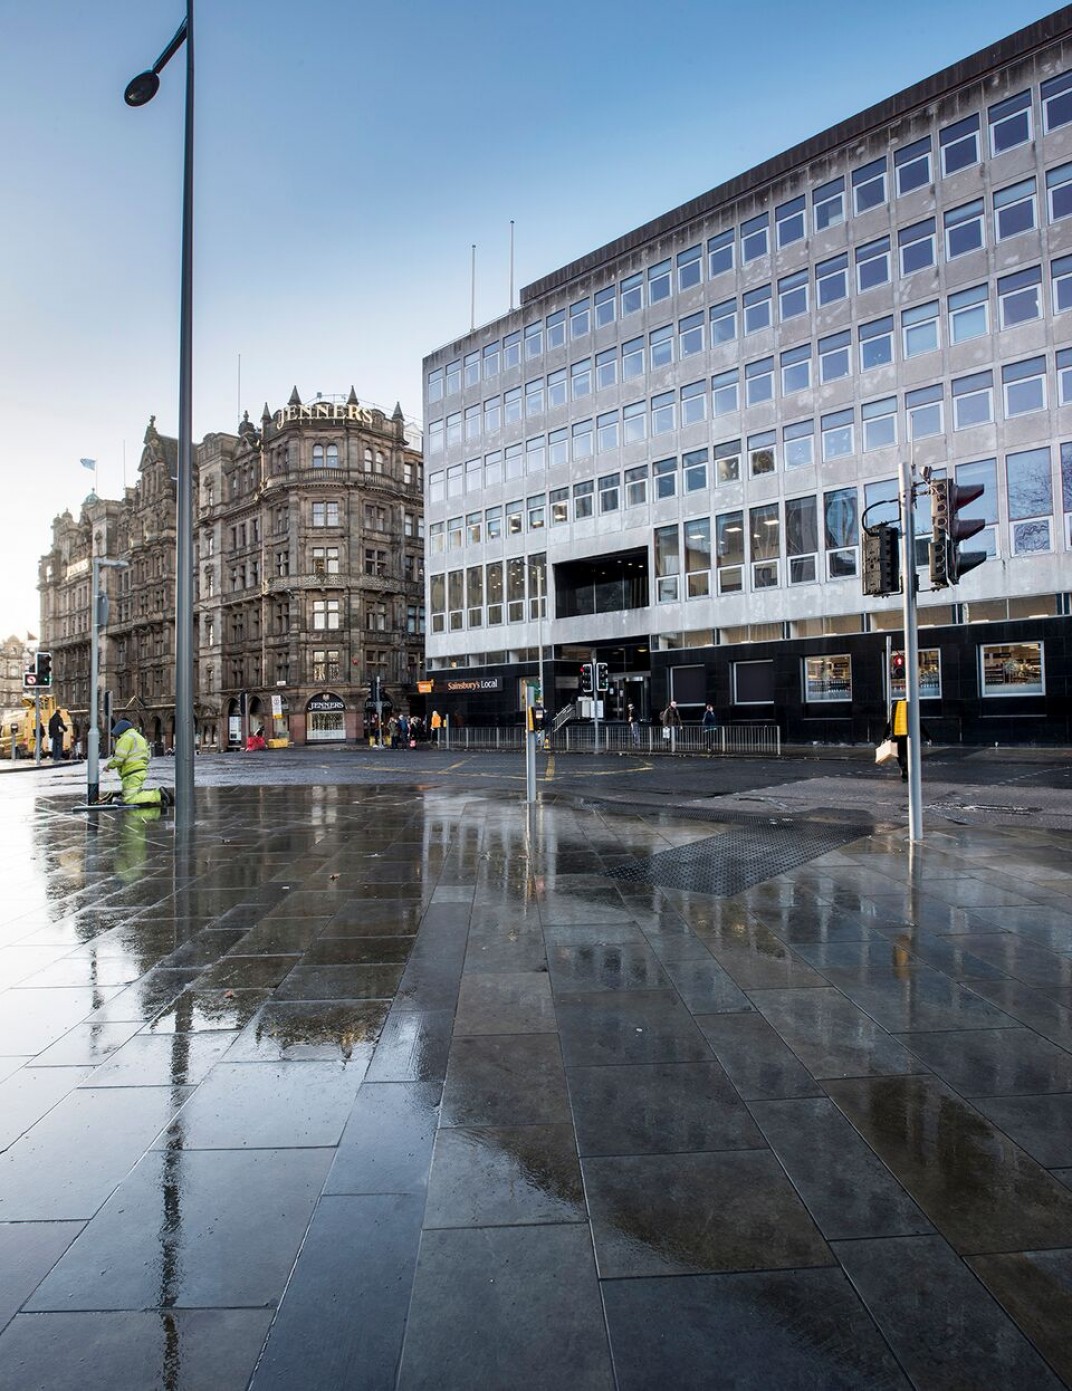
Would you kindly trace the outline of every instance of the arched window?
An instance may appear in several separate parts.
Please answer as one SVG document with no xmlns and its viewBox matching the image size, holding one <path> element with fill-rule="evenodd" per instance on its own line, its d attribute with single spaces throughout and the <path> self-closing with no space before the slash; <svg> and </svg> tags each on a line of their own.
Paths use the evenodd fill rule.
<svg viewBox="0 0 1072 1391">
<path fill-rule="evenodd" d="M 328 468 L 338 468 L 338 446 L 334 443 L 329 443 L 326 449 L 326 463 Z"/>
<path fill-rule="evenodd" d="M 377 450 L 376 455 L 375 472 L 381 475 L 384 471 L 385 458 L 382 451 Z"/>
<path fill-rule="evenodd" d="M 364 451 L 364 470 L 371 473 L 373 464 L 373 450 L 367 446 Z"/>
<path fill-rule="evenodd" d="M 313 446 L 312 463 L 314 469 L 324 467 L 324 448 L 322 444 L 317 444 Z"/>
</svg>

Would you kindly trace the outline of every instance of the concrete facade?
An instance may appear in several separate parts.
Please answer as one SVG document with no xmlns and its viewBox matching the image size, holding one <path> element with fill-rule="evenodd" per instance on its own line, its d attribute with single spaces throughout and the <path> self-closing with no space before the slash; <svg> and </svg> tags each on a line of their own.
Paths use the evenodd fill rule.
<svg viewBox="0 0 1072 1391">
<path fill-rule="evenodd" d="M 925 720 L 951 721 L 945 735 L 969 741 L 1069 738 L 1072 542 L 1072 8 L 1067 8 L 526 287 L 520 308 L 425 359 L 430 677 L 500 677 L 499 690 L 468 704 L 469 718 L 515 719 L 522 677 L 534 674 L 542 647 L 549 707 L 560 708 L 574 697 L 578 662 L 596 657 L 612 667 L 608 715 L 621 718 L 628 700 L 648 715 L 674 696 L 695 716 L 712 699 L 727 720 L 777 720 L 792 737 L 861 739 L 886 708 L 885 651 L 901 647 L 901 600 L 862 595 L 861 521 L 895 520 L 898 466 L 907 451 L 917 473 L 987 488 L 968 512 L 987 521 L 978 541 L 990 558 L 954 588 L 931 589 L 926 564 L 931 498 L 922 486 L 916 496 Z"/>
</svg>

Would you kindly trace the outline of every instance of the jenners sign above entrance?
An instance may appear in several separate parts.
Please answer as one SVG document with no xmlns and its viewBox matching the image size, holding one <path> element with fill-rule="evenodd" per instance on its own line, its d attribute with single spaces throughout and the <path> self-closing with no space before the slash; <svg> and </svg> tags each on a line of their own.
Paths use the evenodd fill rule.
<svg viewBox="0 0 1072 1391">
<path fill-rule="evenodd" d="M 278 429 L 287 423 L 323 420 L 328 421 L 351 421 L 364 424 L 372 424 L 372 411 L 353 403 L 338 404 L 322 401 L 298 405 L 290 405 L 275 412 L 274 423 Z"/>
</svg>

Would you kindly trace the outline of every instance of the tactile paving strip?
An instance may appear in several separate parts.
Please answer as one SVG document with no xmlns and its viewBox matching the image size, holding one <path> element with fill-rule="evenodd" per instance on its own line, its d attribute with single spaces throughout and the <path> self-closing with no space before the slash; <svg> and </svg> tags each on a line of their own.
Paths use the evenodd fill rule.
<svg viewBox="0 0 1072 1391">
<path fill-rule="evenodd" d="M 704 893 L 718 897 L 730 897 L 854 840 L 866 833 L 862 827 L 835 823 L 766 822 L 757 819 L 746 825 L 736 822 L 731 828 L 713 837 L 652 855 L 613 869 L 609 877 L 626 881 Z"/>
</svg>

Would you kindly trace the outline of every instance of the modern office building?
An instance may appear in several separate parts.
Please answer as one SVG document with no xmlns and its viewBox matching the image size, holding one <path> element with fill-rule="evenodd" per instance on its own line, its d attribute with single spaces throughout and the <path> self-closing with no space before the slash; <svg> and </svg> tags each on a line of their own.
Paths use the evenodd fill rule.
<svg viewBox="0 0 1072 1391">
<path fill-rule="evenodd" d="M 860 527 L 898 518 L 898 474 L 906 455 L 915 470 L 922 716 L 934 738 L 972 743 L 1068 741 L 1072 723 L 1072 6 L 839 124 L 524 288 L 519 309 L 429 355 L 424 365 L 429 673 L 439 699 L 473 722 L 517 719 L 523 682 L 541 663 L 546 705 L 559 710 L 576 696 L 579 662 L 606 661 L 611 671 L 608 716 L 621 718 L 628 701 L 649 715 L 674 697 L 689 719 L 711 699 L 725 721 L 776 721 L 793 741 L 854 741 L 873 737 L 885 721 L 892 655 L 904 646 L 901 598 L 863 595 Z M 987 561 L 950 588 L 932 588 L 927 563 L 932 513 L 925 478 L 986 487 L 963 515 L 981 517 Z"/>
<path fill-rule="evenodd" d="M 352 388 L 348 396 L 303 403 L 295 389 L 287 405 L 273 412 L 266 405 L 259 429 L 245 418 L 236 433 L 210 433 L 195 450 L 195 730 L 199 747 L 240 747 L 252 728 L 294 743 L 355 741 L 362 733 L 371 676 L 380 676 L 387 699 L 396 707 L 423 706 L 417 691 L 424 646 L 422 463 L 413 430 L 398 407 L 392 415 L 360 404 Z M 83 728 L 89 707 L 91 567 L 94 556 L 127 562 L 101 575 L 111 605 L 98 642 L 102 688 L 112 691 L 113 708 L 131 718 L 159 748 L 172 748 L 174 735 L 175 440 L 159 434 L 152 418 L 145 435 L 136 484 L 118 501 L 88 496 L 77 519 L 66 512 L 53 523 L 52 547 L 40 564 L 42 644 L 52 651 L 55 690 Z"/>
</svg>

